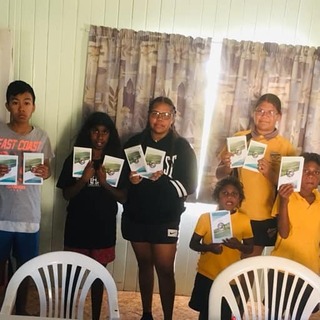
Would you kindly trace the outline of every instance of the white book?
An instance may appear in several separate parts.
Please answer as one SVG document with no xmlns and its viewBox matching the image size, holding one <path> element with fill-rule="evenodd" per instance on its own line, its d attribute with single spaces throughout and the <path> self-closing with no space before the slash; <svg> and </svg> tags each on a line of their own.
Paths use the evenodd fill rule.
<svg viewBox="0 0 320 320">
<path fill-rule="evenodd" d="M 35 175 L 35 168 L 39 165 L 44 163 L 44 154 L 42 153 L 23 153 L 23 184 L 28 185 L 39 185 L 43 184 L 43 178 Z"/>
<path fill-rule="evenodd" d="M 147 168 L 147 173 L 144 173 L 140 175 L 148 179 L 155 172 L 163 170 L 163 165 L 166 152 L 162 150 L 156 149 L 151 147 L 147 147 L 146 150 L 144 157 L 145 155 L 145 160 L 147 165 L 146 170 Z"/>
<path fill-rule="evenodd" d="M 233 155 L 231 158 L 231 163 L 230 168 L 233 168 L 242 167 L 245 161 L 245 159 L 247 155 L 247 142 L 245 134 L 244 136 L 240 136 L 228 137 L 227 140 L 227 148 L 228 152 L 232 153 Z"/>
<path fill-rule="evenodd" d="M 137 174 L 147 173 L 147 166 L 143 150 L 141 145 L 137 145 L 132 147 L 124 149 L 126 157 L 130 167 L 130 170 L 133 171 L 137 172 Z"/>
<path fill-rule="evenodd" d="M 92 150 L 91 148 L 81 147 L 76 147 L 75 145 L 73 155 L 73 162 L 72 177 L 79 178 L 81 178 L 84 170 L 89 161 L 91 161 L 92 155 Z"/>
<path fill-rule="evenodd" d="M 301 183 L 303 171 L 304 163 L 304 158 L 300 156 L 283 156 L 281 159 L 279 175 L 278 184 L 278 189 L 283 184 L 287 184 L 289 183 L 293 185 L 294 189 L 295 192 L 299 192 L 301 187 Z"/>
<path fill-rule="evenodd" d="M 123 159 L 107 155 L 105 155 L 103 163 L 103 167 L 105 168 L 106 172 L 106 179 L 107 183 L 114 187 L 117 187 L 121 173 L 123 167 L 124 161 Z"/>
<path fill-rule="evenodd" d="M 230 211 L 226 210 L 218 210 L 209 213 L 210 217 L 211 228 L 212 234 L 212 242 L 215 243 L 222 243 L 224 239 L 228 239 L 233 237 L 232 227 L 231 220 L 231 216 Z"/>
<path fill-rule="evenodd" d="M 251 140 L 248 149 L 244 164 L 243 163 L 243 168 L 256 172 L 259 172 L 258 167 L 258 161 L 264 157 L 266 151 L 267 145 L 253 140 Z"/>
<path fill-rule="evenodd" d="M 0 164 L 3 164 L 8 166 L 8 168 L 9 172 L 0 178 L 0 185 L 15 185 L 17 184 L 18 164 L 18 156 L 16 155 L 0 155 Z"/>
</svg>

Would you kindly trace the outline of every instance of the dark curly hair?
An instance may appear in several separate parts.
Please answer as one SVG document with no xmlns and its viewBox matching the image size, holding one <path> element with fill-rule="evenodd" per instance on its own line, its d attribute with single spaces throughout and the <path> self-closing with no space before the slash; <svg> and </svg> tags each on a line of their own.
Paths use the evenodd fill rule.
<svg viewBox="0 0 320 320">
<path fill-rule="evenodd" d="M 304 158 L 304 164 L 308 163 L 309 162 L 315 162 L 319 167 L 320 165 L 320 155 L 316 153 L 313 153 L 305 152 L 300 155 Z"/>
<path fill-rule="evenodd" d="M 239 207 L 245 198 L 243 187 L 243 185 L 239 180 L 237 177 L 232 176 L 228 176 L 223 179 L 217 182 L 217 183 L 213 192 L 212 197 L 214 201 L 218 202 L 219 198 L 219 195 L 221 191 L 225 186 L 230 185 L 234 186 L 237 190 L 239 194 Z"/>
<path fill-rule="evenodd" d="M 104 153 L 110 155 L 117 157 L 121 156 L 121 145 L 118 133 L 114 123 L 110 117 L 106 113 L 102 112 L 92 112 L 88 117 L 83 124 L 78 134 L 75 142 L 75 146 L 83 147 L 87 147 L 91 148 L 92 146 L 90 135 L 90 130 L 96 126 L 102 125 L 106 127 L 109 131 L 109 139 L 104 149 Z"/>
</svg>

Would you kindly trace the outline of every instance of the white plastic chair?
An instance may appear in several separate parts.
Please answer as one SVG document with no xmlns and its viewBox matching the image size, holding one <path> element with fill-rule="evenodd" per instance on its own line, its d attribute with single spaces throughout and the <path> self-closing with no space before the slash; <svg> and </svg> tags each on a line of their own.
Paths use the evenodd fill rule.
<svg viewBox="0 0 320 320">
<path fill-rule="evenodd" d="M 302 265 L 294 261 L 283 258 L 272 256 L 259 256 L 244 259 L 231 265 L 220 273 L 214 281 L 209 296 L 209 320 L 221 320 L 221 304 L 224 297 L 230 308 L 235 319 L 258 319 L 256 320 L 269 319 L 273 320 L 280 319 L 298 319 L 297 314 L 298 308 L 304 308 L 301 315 L 300 319 L 304 320 L 308 320 L 314 309 L 320 302 L 320 277 L 314 272 Z M 230 283 L 237 286 L 239 292 L 239 296 L 237 299 L 231 290 Z M 272 287 L 280 290 L 280 298 L 276 296 L 276 290 L 272 290 Z M 304 296 L 307 300 L 303 305 L 299 303 Z M 242 303 L 243 309 L 243 314 L 238 308 Z M 289 279 L 294 281 L 293 282 L 290 290 Z M 297 295 L 296 301 L 292 296 Z M 251 276 L 251 286 L 249 275 Z M 275 309 L 278 304 L 278 310 Z M 281 282 L 283 276 L 282 286 Z"/>
<path fill-rule="evenodd" d="M 8 284 L 0 314 L 11 314 L 15 304 L 17 290 L 21 282 L 28 276 L 32 278 L 36 286 L 39 295 L 40 313 L 40 317 L 48 317 L 72 319 L 83 319 L 85 300 L 92 284 L 96 279 L 100 279 L 103 283 L 107 291 L 108 301 L 109 319 L 115 320 L 120 319 L 118 307 L 118 298 L 116 285 L 112 277 L 107 269 L 95 260 L 87 256 L 78 253 L 65 251 L 57 251 L 40 255 L 22 265 L 13 275 Z"/>
</svg>

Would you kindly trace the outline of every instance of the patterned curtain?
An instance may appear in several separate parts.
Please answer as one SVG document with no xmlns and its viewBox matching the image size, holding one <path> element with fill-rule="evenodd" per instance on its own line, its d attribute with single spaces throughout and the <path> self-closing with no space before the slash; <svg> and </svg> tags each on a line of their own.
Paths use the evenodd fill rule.
<svg viewBox="0 0 320 320">
<path fill-rule="evenodd" d="M 206 82 L 205 68 L 210 55 L 211 45 L 211 39 L 206 39 L 187 37 L 180 35 L 129 30 L 125 29 L 119 30 L 107 27 L 91 26 L 89 36 L 84 101 L 84 116 L 93 111 L 103 111 L 109 114 L 114 120 L 120 135 L 123 140 L 145 128 L 147 120 L 147 109 L 150 100 L 157 96 L 164 95 L 172 99 L 177 107 L 176 129 L 179 133 L 190 141 L 199 155 L 204 114 L 204 102 Z"/>
<path fill-rule="evenodd" d="M 273 43 L 256 43 L 248 41 L 239 41 L 224 39 L 222 47 L 221 62 L 221 70 L 219 80 L 217 98 L 215 105 L 212 129 L 210 136 L 211 141 L 209 144 L 210 148 L 207 153 L 206 182 L 215 182 L 214 175 L 218 161 L 217 156 L 227 136 L 232 136 L 235 132 L 249 127 L 252 109 L 259 97 L 263 94 L 269 92 L 278 95 L 282 102 L 282 118 L 278 126 L 281 134 L 290 140 L 299 151 L 320 152 L 320 132 L 316 127 L 320 122 L 320 77 L 320 61 L 319 57 L 320 49 L 306 46 L 281 45 Z"/>
</svg>

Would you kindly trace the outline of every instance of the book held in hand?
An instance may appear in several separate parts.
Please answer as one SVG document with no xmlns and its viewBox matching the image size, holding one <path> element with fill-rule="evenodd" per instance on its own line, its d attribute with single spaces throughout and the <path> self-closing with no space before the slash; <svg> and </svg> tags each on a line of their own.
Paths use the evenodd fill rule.
<svg viewBox="0 0 320 320">
<path fill-rule="evenodd" d="M 147 147 L 146 149 L 145 156 L 145 160 L 147 165 L 146 170 L 147 168 L 147 173 L 141 175 L 144 177 L 149 178 L 155 172 L 163 170 L 163 165 L 164 159 L 166 152 L 162 150 L 156 149 L 151 147 Z"/>
<path fill-rule="evenodd" d="M 35 175 L 35 170 L 37 166 L 44 163 L 44 157 L 43 153 L 23 153 L 23 184 L 30 185 L 39 185 L 43 184 L 43 178 Z"/>
<path fill-rule="evenodd" d="M 81 178 L 84 170 L 89 161 L 91 160 L 92 156 L 92 150 L 91 148 L 81 147 L 74 147 L 73 158 L 73 162 L 72 177 Z"/>
<path fill-rule="evenodd" d="M 123 159 L 107 155 L 105 155 L 103 163 L 103 167 L 105 168 L 106 172 L 106 179 L 107 183 L 114 187 L 117 187 L 121 173 L 123 167 L 124 161 Z"/>
<path fill-rule="evenodd" d="M 226 210 L 218 210 L 209 213 L 210 217 L 211 228 L 212 234 L 212 242 L 215 243 L 222 243 L 224 239 L 232 238 L 233 236 L 230 211 Z"/>
<path fill-rule="evenodd" d="M 232 153 L 230 168 L 233 168 L 242 167 L 245 161 L 245 159 L 247 155 L 247 143 L 246 136 L 236 136 L 232 137 L 228 137 L 227 140 L 227 148 L 228 152 Z"/>
<path fill-rule="evenodd" d="M 278 186 L 277 190 L 283 184 L 287 184 L 289 183 L 293 185 L 294 189 L 295 192 L 299 192 L 301 187 L 301 182 L 303 171 L 304 162 L 304 158 L 300 156 L 283 156 L 281 159 L 279 175 L 278 184 Z"/>
<path fill-rule="evenodd" d="M 9 172 L 0 178 L 0 185 L 16 185 L 17 183 L 18 163 L 18 156 L 16 155 L 0 155 L 0 164 L 8 166 L 8 168 Z"/>
<path fill-rule="evenodd" d="M 262 159 L 264 157 L 267 146 L 266 144 L 251 140 L 248 149 L 243 168 L 256 172 L 259 172 L 258 167 L 258 160 Z"/>
<path fill-rule="evenodd" d="M 130 170 L 136 172 L 140 175 L 142 173 L 147 173 L 147 164 L 145 160 L 144 153 L 141 145 L 137 145 L 132 147 L 124 149 L 126 157 L 130 167 Z"/>
</svg>

